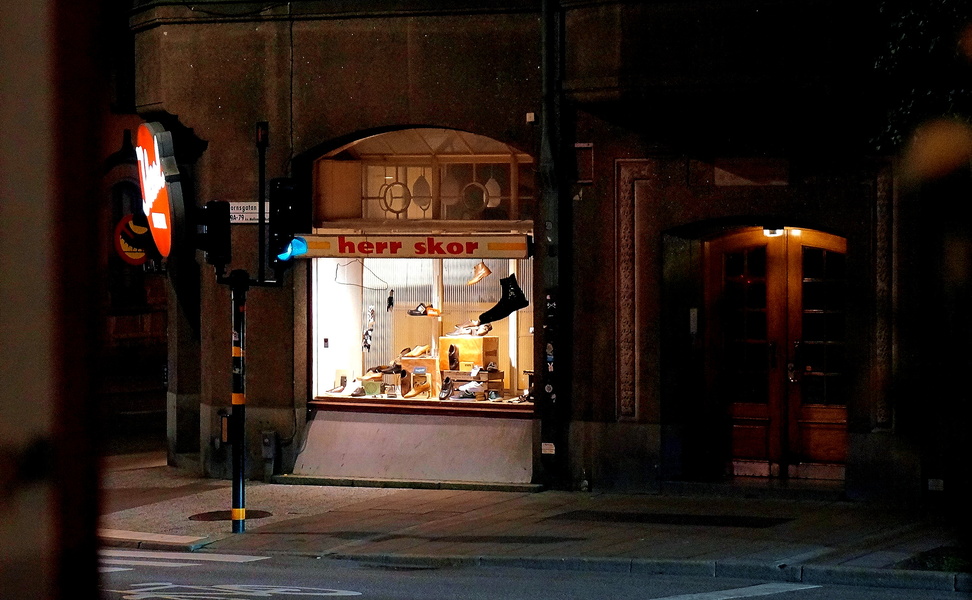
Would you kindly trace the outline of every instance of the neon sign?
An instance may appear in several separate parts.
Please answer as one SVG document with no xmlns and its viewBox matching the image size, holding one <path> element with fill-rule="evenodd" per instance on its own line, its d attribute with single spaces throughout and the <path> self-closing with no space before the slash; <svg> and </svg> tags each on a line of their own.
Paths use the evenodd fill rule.
<svg viewBox="0 0 972 600">
<path fill-rule="evenodd" d="M 163 257 L 169 256 L 172 244 L 172 218 L 174 213 L 180 210 L 181 199 L 181 186 L 173 148 L 171 133 L 167 131 L 158 122 L 140 124 L 136 137 L 136 154 L 138 162 L 143 212 L 147 218 L 149 227 L 158 250 Z"/>
</svg>

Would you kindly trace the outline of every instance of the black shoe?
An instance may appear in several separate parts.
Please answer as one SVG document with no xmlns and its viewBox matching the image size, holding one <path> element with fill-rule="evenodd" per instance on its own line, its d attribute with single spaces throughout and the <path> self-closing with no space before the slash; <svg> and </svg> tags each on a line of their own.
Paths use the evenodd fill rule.
<svg viewBox="0 0 972 600">
<path fill-rule="evenodd" d="M 448 352 L 449 370 L 459 370 L 459 357 L 458 348 L 454 345 L 449 345 Z"/>
<path fill-rule="evenodd" d="M 480 315 L 479 320 L 481 325 L 497 321 L 506 317 L 517 310 L 524 308 L 529 305 L 529 303 L 516 281 L 515 275 L 512 274 L 508 277 L 500 280 L 502 288 L 502 294 L 501 298 L 496 305 Z"/>
</svg>

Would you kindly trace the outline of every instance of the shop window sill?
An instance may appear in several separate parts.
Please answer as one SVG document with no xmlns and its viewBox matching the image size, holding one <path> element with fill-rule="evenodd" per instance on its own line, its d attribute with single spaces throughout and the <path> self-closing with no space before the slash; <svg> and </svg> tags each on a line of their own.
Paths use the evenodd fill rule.
<svg viewBox="0 0 972 600">
<path fill-rule="evenodd" d="M 535 414 L 535 405 L 531 402 L 492 401 L 420 399 L 402 398 L 371 397 L 319 396 L 308 401 L 308 407 L 321 410 L 334 410 L 352 412 L 363 412 L 405 414 L 425 414 L 506 418 L 533 418 Z"/>
</svg>

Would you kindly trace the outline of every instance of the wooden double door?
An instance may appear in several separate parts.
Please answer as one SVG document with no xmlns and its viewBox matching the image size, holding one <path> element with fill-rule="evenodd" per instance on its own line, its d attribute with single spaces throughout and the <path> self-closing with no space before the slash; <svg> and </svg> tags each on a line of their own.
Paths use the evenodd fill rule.
<svg viewBox="0 0 972 600">
<path fill-rule="evenodd" d="M 752 227 L 705 243 L 707 349 L 706 370 L 708 393 L 724 411 L 732 475 L 828 479 L 843 479 L 847 450 L 847 375 L 845 349 L 846 239 L 821 232 L 788 228 L 772 232 Z"/>
</svg>

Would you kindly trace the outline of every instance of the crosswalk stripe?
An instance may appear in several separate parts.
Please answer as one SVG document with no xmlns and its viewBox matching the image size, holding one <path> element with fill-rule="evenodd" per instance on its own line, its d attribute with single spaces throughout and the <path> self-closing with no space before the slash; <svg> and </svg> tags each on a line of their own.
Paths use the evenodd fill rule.
<svg viewBox="0 0 972 600">
<path fill-rule="evenodd" d="M 777 583 L 771 583 L 733 589 L 671 596 L 654 599 L 658 600 L 726 600 L 764 596 L 820 587 L 816 585 Z"/>
<path fill-rule="evenodd" d="M 269 559 L 269 556 L 257 556 L 177 552 L 136 550 L 102 549 L 101 556 L 125 558 L 168 559 L 241 563 L 251 562 Z"/>
<path fill-rule="evenodd" d="M 114 559 L 105 558 L 100 561 L 102 564 L 113 565 L 148 566 L 173 567 L 185 567 L 198 566 L 202 563 L 196 562 L 180 562 L 164 561 L 142 560 Z"/>
</svg>

